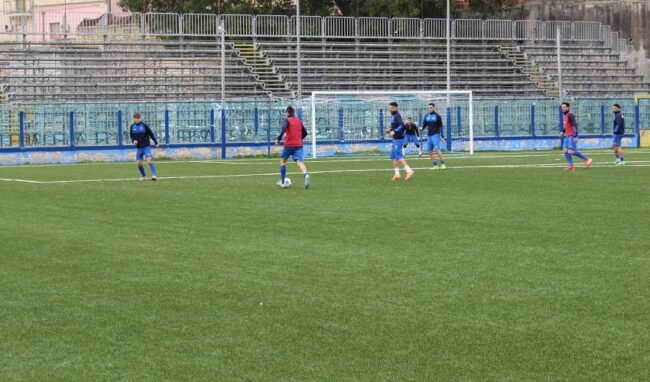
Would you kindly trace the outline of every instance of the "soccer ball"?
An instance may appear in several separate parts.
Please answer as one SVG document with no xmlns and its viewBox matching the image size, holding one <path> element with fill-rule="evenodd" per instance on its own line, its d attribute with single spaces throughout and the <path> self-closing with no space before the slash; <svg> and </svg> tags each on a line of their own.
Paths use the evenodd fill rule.
<svg viewBox="0 0 650 382">
<path fill-rule="evenodd" d="M 279 179 L 276 184 L 282 188 L 290 188 L 292 185 L 292 183 L 290 179 L 285 177 L 285 181 L 283 185 Z"/>
</svg>

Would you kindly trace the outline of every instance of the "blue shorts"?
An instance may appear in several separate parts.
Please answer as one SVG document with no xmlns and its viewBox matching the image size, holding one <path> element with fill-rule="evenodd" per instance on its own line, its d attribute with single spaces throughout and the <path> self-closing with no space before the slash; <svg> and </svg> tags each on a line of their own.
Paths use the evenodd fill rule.
<svg viewBox="0 0 650 382">
<path fill-rule="evenodd" d="M 303 147 L 284 147 L 281 156 L 285 161 L 291 157 L 292 157 L 294 161 L 298 162 L 302 162 L 304 158 L 304 152 Z"/>
<path fill-rule="evenodd" d="M 403 143 L 404 146 L 407 146 L 409 142 L 413 142 L 416 146 L 416 147 L 420 147 L 419 138 L 417 135 L 410 135 L 406 134 Z"/>
<path fill-rule="evenodd" d="M 563 149 L 572 150 L 576 150 L 576 143 L 573 136 L 566 136 L 568 137 L 564 137 L 562 147 Z"/>
<path fill-rule="evenodd" d="M 436 135 L 428 136 L 427 141 L 427 151 L 441 150 L 441 135 L 439 134 L 434 134 Z"/>
<path fill-rule="evenodd" d="M 146 146 L 148 147 L 141 148 L 137 148 L 136 153 L 136 160 L 140 161 L 144 159 L 145 158 L 153 158 L 153 152 L 151 146 Z"/>
<path fill-rule="evenodd" d="M 621 134 L 617 134 L 613 139 L 612 143 L 618 147 L 622 147 L 622 143 L 623 135 Z"/>
<path fill-rule="evenodd" d="M 403 152 L 402 147 L 403 149 L 403 143 L 406 141 L 402 139 L 394 139 L 392 145 L 390 155 L 390 159 L 395 160 L 400 160 L 404 158 Z"/>
</svg>

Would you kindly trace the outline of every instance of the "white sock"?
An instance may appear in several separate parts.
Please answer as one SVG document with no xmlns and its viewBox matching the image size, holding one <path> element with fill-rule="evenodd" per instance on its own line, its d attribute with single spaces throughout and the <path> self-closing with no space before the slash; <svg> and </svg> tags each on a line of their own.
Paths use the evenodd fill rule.
<svg viewBox="0 0 650 382">
<path fill-rule="evenodd" d="M 409 166 L 410 165 L 405 165 L 404 167 L 405 171 L 409 173 L 413 171 L 412 170 Z"/>
<path fill-rule="evenodd" d="M 400 175 L 399 168 L 394 168 L 395 175 Z"/>
</svg>

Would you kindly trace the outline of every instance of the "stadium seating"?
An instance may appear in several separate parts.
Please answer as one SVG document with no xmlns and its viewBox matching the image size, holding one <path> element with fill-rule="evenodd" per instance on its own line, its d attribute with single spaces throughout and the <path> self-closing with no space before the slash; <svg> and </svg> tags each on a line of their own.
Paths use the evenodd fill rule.
<svg viewBox="0 0 650 382">
<path fill-rule="evenodd" d="M 140 33 L 144 27 L 126 24 L 116 31 L 109 25 L 105 36 L 90 33 L 97 27 L 84 21 L 77 31 L 81 34 L 54 39 L 32 35 L 24 39 L 0 39 L 0 102 L 24 103 L 122 101 L 213 101 L 221 98 L 221 43 L 215 34 L 183 36 L 145 35 Z M 303 38 L 301 45 L 301 77 L 303 97 L 317 90 L 446 90 L 446 46 L 443 39 L 315 38 Z M 451 87 L 458 90 L 473 90 L 478 98 L 546 98 L 560 95 L 556 47 L 550 40 L 480 39 L 459 39 L 452 40 L 451 57 Z M 225 95 L 230 100 L 245 99 L 294 98 L 298 91 L 297 45 L 295 39 L 278 36 L 251 36 L 232 34 L 225 39 Z M 567 94 L 580 97 L 627 96 L 637 92 L 650 92 L 650 84 L 637 71 L 630 58 L 606 42 L 592 39 L 587 41 L 566 40 L 562 48 L 562 88 Z"/>
<path fill-rule="evenodd" d="M 590 44 L 578 44 L 574 43 L 565 45 L 561 49 L 563 78 L 562 82 L 568 94 L 581 97 L 615 95 L 623 93 L 647 92 L 650 86 L 636 71 L 622 55 L 612 52 L 612 48 Z M 557 48 L 553 45 L 537 44 L 539 45 L 522 45 L 517 47 L 526 57 L 538 66 L 541 73 L 552 81 L 558 81 L 559 77 L 557 65 Z"/>
<path fill-rule="evenodd" d="M 440 43 L 415 43 L 401 42 L 387 43 L 366 42 L 362 43 L 336 42 L 306 42 L 301 44 L 302 58 L 302 81 L 303 91 L 307 93 L 317 90 L 442 90 L 446 88 L 446 46 Z M 501 52 L 498 45 L 490 44 L 466 44 L 458 43 L 453 46 L 451 55 L 452 75 L 452 88 L 460 90 L 474 89 L 478 96 L 545 96 L 542 91 Z M 269 58 L 270 64 L 294 86 L 297 81 L 296 54 L 296 43 L 260 42 L 257 46 L 263 56 Z"/>
<path fill-rule="evenodd" d="M 85 101 L 117 100 L 121 101 L 170 100 L 214 100 L 220 98 L 221 80 L 220 44 L 206 41 L 147 41 L 137 42 L 121 41 L 100 42 L 69 40 L 64 41 L 54 41 L 21 43 L 17 42 L 3 42 L 0 46 L 0 64 L 3 69 L 1 82 L 11 102 Z M 257 80 L 256 75 L 234 57 L 232 44 L 226 44 L 226 95 L 229 99 L 246 98 L 251 96 L 266 97 L 270 95 Z"/>
</svg>

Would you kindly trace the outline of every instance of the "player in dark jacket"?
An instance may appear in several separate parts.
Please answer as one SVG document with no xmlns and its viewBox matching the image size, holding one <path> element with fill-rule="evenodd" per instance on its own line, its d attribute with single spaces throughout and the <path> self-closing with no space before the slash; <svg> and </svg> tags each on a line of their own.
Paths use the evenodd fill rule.
<svg viewBox="0 0 650 382">
<path fill-rule="evenodd" d="M 615 116 L 613 130 L 612 134 L 613 140 L 612 145 L 616 158 L 615 165 L 625 165 L 623 149 L 622 146 L 622 139 L 624 135 L 625 131 L 625 122 L 624 118 L 621 113 L 621 108 L 619 104 L 613 104 L 613 112 Z"/>
<path fill-rule="evenodd" d="M 390 128 L 386 130 L 386 134 L 393 138 L 390 156 L 395 173 L 392 179 L 393 181 L 401 179 L 399 168 L 400 164 L 405 168 L 406 174 L 405 180 L 409 180 L 413 176 L 414 172 L 410 167 L 406 161 L 403 154 L 404 130 L 405 130 L 404 123 L 398 110 L 398 106 L 397 102 L 391 102 L 389 105 L 389 110 L 391 114 L 391 123 Z"/>
<path fill-rule="evenodd" d="M 130 135 L 132 142 L 136 147 L 136 163 L 141 175 L 141 180 L 146 180 L 146 175 L 145 170 L 142 164 L 143 159 L 145 159 L 149 165 L 152 176 L 152 181 L 156 181 L 157 179 L 156 169 L 153 160 L 153 152 L 151 146 L 151 140 L 153 140 L 157 148 L 159 148 L 158 141 L 149 126 L 142 121 L 140 113 L 136 112 L 133 116 L 134 123 L 130 126 Z"/>
<path fill-rule="evenodd" d="M 420 141 L 420 134 L 418 126 L 414 123 L 411 117 L 408 117 L 404 126 L 405 128 L 405 135 L 403 149 L 406 150 L 409 142 L 413 142 L 417 148 L 418 154 L 421 158 L 422 153 Z"/>
</svg>

